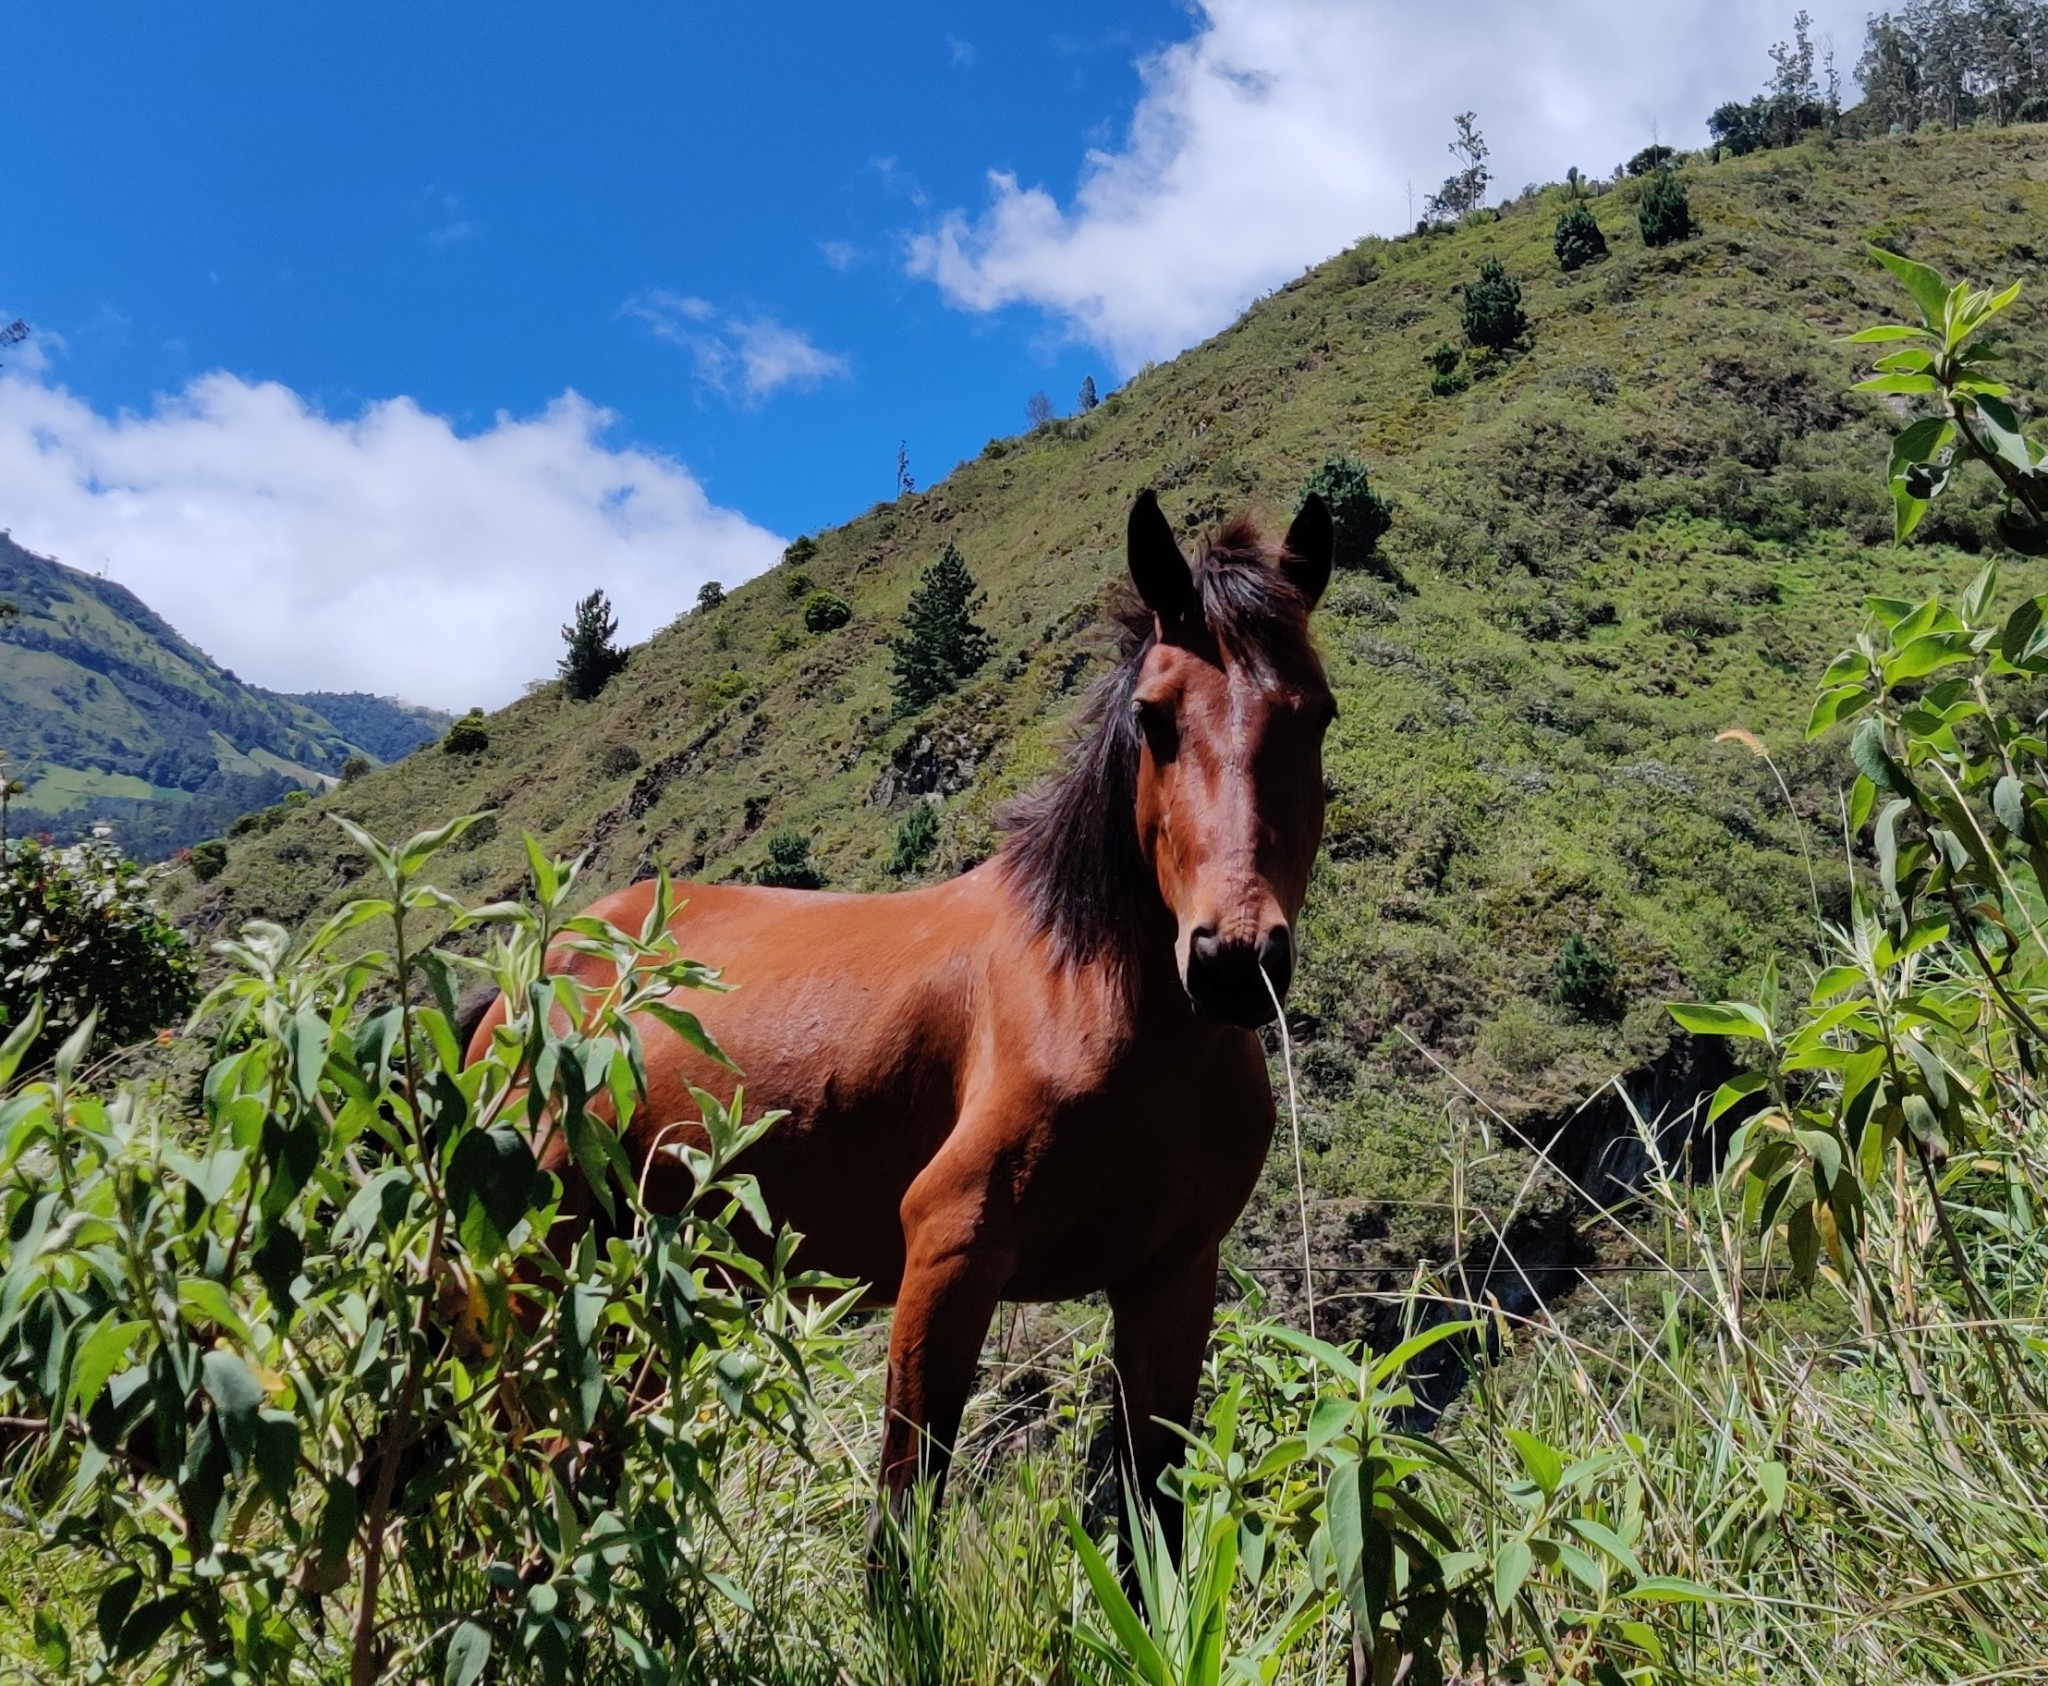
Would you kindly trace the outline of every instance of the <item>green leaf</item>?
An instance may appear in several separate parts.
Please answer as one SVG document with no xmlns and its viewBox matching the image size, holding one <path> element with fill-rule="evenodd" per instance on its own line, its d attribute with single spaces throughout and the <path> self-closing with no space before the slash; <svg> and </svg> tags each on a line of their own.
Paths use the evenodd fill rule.
<svg viewBox="0 0 2048 1686">
<path fill-rule="evenodd" d="M 1776 1516 L 1782 1512 L 1786 1501 L 1788 1472 L 1785 1464 L 1776 1460 L 1767 1460 L 1757 1469 L 1759 1485 L 1763 1494 L 1768 1514 Z"/>
<path fill-rule="evenodd" d="M 1820 736 L 1836 724 L 1846 715 L 1854 715 L 1873 695 L 1862 683 L 1825 690 L 1816 701 L 1806 729 L 1806 737 L 1809 741 Z"/>
<path fill-rule="evenodd" d="M 43 997 L 39 992 L 31 1000 L 21 1020 L 9 1030 L 4 1040 L 0 1040 L 0 1092 L 4 1092 L 31 1046 L 39 1039 L 44 1023 Z"/>
<path fill-rule="evenodd" d="M 1713 1096 L 1707 1116 L 1707 1124 L 1712 1125 L 1731 1108 L 1747 1097 L 1766 1087 L 1769 1073 L 1759 1070 L 1741 1073 L 1722 1085 Z"/>
<path fill-rule="evenodd" d="M 64 1406 L 64 1410 L 89 1413 L 109 1377 L 124 1358 L 136 1335 L 148 1326 L 144 1319 L 114 1321 L 110 1318 L 93 1331 L 80 1346 L 73 1360 L 69 1390 Z"/>
<path fill-rule="evenodd" d="M 1521 1429 L 1510 1427 L 1505 1431 L 1530 1477 L 1546 1495 L 1555 1492 L 1562 1478 L 1564 1466 L 1561 1454 L 1543 1441 Z"/>
<path fill-rule="evenodd" d="M 1630 1590 L 1630 1596 L 1660 1602 L 1709 1603 L 1718 1601 L 1720 1595 L 1702 1584 L 1682 1578 L 1669 1576 L 1654 1576 L 1641 1579 Z"/>
<path fill-rule="evenodd" d="M 1944 667 L 1972 659 L 1975 653 L 1969 637 L 1962 633 L 1935 633 L 1914 639 L 1885 660 L 1883 667 L 1885 683 L 1891 686 L 1922 678 Z"/>
<path fill-rule="evenodd" d="M 457 1626 L 448 1643 L 442 1677 L 443 1686 L 474 1686 L 488 1664 L 492 1647 L 492 1637 L 488 1630 L 471 1620 L 465 1620 Z"/>
<path fill-rule="evenodd" d="M 1771 1028 L 1759 1010 L 1748 1003 L 1667 1003 L 1667 1011 L 1680 1026 L 1695 1035 L 1715 1035 L 1766 1041 L 1771 1041 Z"/>
<path fill-rule="evenodd" d="M 2034 652 L 2036 638 L 2042 626 L 2044 598 L 2037 596 L 2016 605 L 2000 634 L 2000 653 L 2005 660 L 2018 666 Z"/>
<path fill-rule="evenodd" d="M 2025 799 L 2023 782 L 2015 775 L 2007 774 L 1999 779 L 1994 789 L 1993 808 L 1999 822 L 2014 838 L 2023 838 L 2025 833 Z"/>
<path fill-rule="evenodd" d="M 1878 787 L 1898 797 L 1910 797 L 1916 793 L 1913 783 L 1893 758 L 1886 745 L 1884 720 L 1874 717 L 1864 721 L 1851 741 L 1851 757 L 1860 772 Z"/>
<path fill-rule="evenodd" d="M 1945 334 L 1947 319 L 1950 289 L 1938 271 L 1928 266 L 1875 246 L 1866 247 L 1870 255 L 1894 275 L 1906 289 L 1920 309 L 1927 327 L 1938 334 Z"/>
<path fill-rule="evenodd" d="M 1854 385 L 1850 390 L 1863 393 L 1933 395 L 1941 390 L 1938 382 L 1931 376 L 1924 374 L 1894 373 L 1871 377 Z"/>
<path fill-rule="evenodd" d="M 663 1002 L 650 1002 L 640 1010 L 669 1030 L 702 1055 L 728 1070 L 737 1072 L 739 1068 L 718 1046 L 694 1014 Z"/>
<path fill-rule="evenodd" d="M 2031 474 L 2034 467 L 2031 451 L 2023 436 L 2016 412 L 2003 398 L 1980 394 L 1975 401 L 1984 430 L 1989 436 L 1997 455 L 2024 474 Z"/>
<path fill-rule="evenodd" d="M 1504 1545 L 1494 1561 L 1493 1594 L 1496 1612 L 1502 1615 L 1507 1613 L 1534 1566 L 1533 1554 L 1527 1541 L 1516 1539 Z"/>
<path fill-rule="evenodd" d="M 203 1353 L 201 1360 L 201 1385 L 219 1413 L 227 1445 L 238 1463 L 255 1448 L 257 1413 L 265 1399 L 261 1383 L 238 1355 L 221 1347 Z"/>
<path fill-rule="evenodd" d="M 1564 1525 L 1580 1538 L 1593 1546 L 1639 1580 L 1643 1575 L 1642 1566 L 1632 1548 L 1610 1527 L 1592 1518 L 1568 1518 Z"/>
<path fill-rule="evenodd" d="M 1917 338 L 1932 338 L 1927 329 L 1901 324 L 1881 324 L 1844 337 L 1839 343 L 1858 344 L 1887 343 Z"/>
<path fill-rule="evenodd" d="M 1352 1426 L 1359 1408 L 1356 1402 L 1348 1398 L 1325 1395 L 1318 1398 L 1312 1408 L 1305 1443 L 1305 1452 L 1312 1456 L 1319 1453 Z"/>
<path fill-rule="evenodd" d="M 460 816 L 439 827 L 417 833 L 402 845 L 397 854 L 397 866 L 400 873 L 409 878 L 437 853 L 489 816 L 487 811 Z"/>
<path fill-rule="evenodd" d="M 1069 1508 L 1062 1506 L 1062 1521 L 1082 1565 L 1099 1610 L 1106 1618 L 1138 1677 L 1154 1686 L 1174 1686 L 1173 1672 L 1125 1593 L 1117 1577 Z"/>
<path fill-rule="evenodd" d="M 501 1124 L 485 1130 L 466 1130 L 450 1159 L 444 1188 L 466 1248 L 477 1255 L 503 1251 L 513 1230 L 542 1197 L 546 1186 L 525 1136 L 513 1126 Z"/>
</svg>

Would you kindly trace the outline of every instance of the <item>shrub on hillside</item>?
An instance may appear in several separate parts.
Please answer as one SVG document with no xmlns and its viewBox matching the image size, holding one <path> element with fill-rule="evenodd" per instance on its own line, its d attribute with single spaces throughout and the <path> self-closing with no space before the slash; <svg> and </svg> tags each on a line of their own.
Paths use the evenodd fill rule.
<svg viewBox="0 0 2048 1686">
<path fill-rule="evenodd" d="M 642 764 L 642 756 L 636 747 L 629 743 L 614 743 L 607 746 L 599 757 L 599 767 L 601 772 L 608 776 L 622 776 L 638 770 Z"/>
<path fill-rule="evenodd" d="M 1669 171 L 1658 171 L 1647 180 L 1638 208 L 1639 229 L 1646 246 L 1659 247 L 1689 239 L 1697 230 L 1691 214 L 1687 192 L 1682 182 Z"/>
<path fill-rule="evenodd" d="M 345 785 L 352 783 L 369 773 L 373 765 L 369 758 L 356 752 L 345 759 L 338 772 L 338 782 Z"/>
<path fill-rule="evenodd" d="M 1328 506 L 1335 526 L 1334 564 L 1340 568 L 1367 568 L 1372 565 L 1378 541 L 1391 526 L 1392 514 L 1390 502 L 1373 490 L 1365 466 L 1356 459 L 1340 454 L 1327 457 L 1304 481 L 1300 495 L 1319 494 Z"/>
<path fill-rule="evenodd" d="M 806 629 L 814 634 L 824 634 L 845 626 L 854 616 L 850 605 L 830 591 L 818 590 L 812 592 L 804 602 L 803 619 Z"/>
<path fill-rule="evenodd" d="M 700 588 L 696 600 L 696 606 L 701 610 L 715 609 L 723 603 L 726 594 L 720 582 L 713 580 L 705 582 Z"/>
<path fill-rule="evenodd" d="M 1451 396 L 1463 391 L 1470 385 L 1469 378 L 1462 366 L 1462 352 L 1456 347 L 1444 342 L 1433 349 L 1429 357 L 1432 373 L 1430 387 L 1433 394 L 1440 397 Z"/>
<path fill-rule="evenodd" d="M 823 887 L 825 879 L 811 856 L 810 839 L 796 828 L 786 828 L 775 833 L 767 841 L 768 860 L 757 870 L 756 881 L 764 886 L 814 891 Z"/>
<path fill-rule="evenodd" d="M 794 568 L 802 568 L 815 558 L 819 548 L 815 540 L 807 535 L 801 535 L 785 548 L 781 560 L 783 565 Z"/>
<path fill-rule="evenodd" d="M 567 648 L 558 668 L 567 695 L 575 701 L 592 701 L 627 664 L 629 653 L 614 643 L 619 626 L 606 595 L 600 588 L 577 603 L 573 623 L 560 629 Z"/>
<path fill-rule="evenodd" d="M 442 740 L 442 747 L 445 753 L 466 755 L 478 753 L 488 748 L 490 739 L 484 724 L 484 716 L 481 707 L 473 707 L 452 724 Z"/>
<path fill-rule="evenodd" d="M 227 845 L 224 839 L 208 839 L 195 844 L 186 853 L 186 862 L 191 868 L 197 880 L 202 883 L 210 882 L 224 870 L 227 862 Z"/>
<path fill-rule="evenodd" d="M 1568 937 L 1553 965 L 1552 1004 L 1590 1019 L 1615 1016 L 1619 1005 L 1616 994 L 1618 970 L 1613 958 L 1576 931 Z"/>
<path fill-rule="evenodd" d="M 913 713 L 952 691 L 986 663 L 994 648 L 989 634 L 973 620 L 973 612 L 985 601 L 956 547 L 949 541 L 938 559 L 923 571 L 904 614 L 901 634 L 892 641 L 893 689 L 898 712 Z"/>
<path fill-rule="evenodd" d="M 1508 275 L 1499 259 L 1490 257 L 1482 262 L 1478 277 L 1465 285 L 1461 315 L 1462 332 L 1471 346 L 1502 352 L 1518 344 L 1527 333 L 1528 323 L 1522 307 L 1522 294 L 1518 283 Z"/>
<path fill-rule="evenodd" d="M 187 1012 L 197 997 L 198 962 L 184 935 L 156 911 L 152 874 L 100 840 L 55 849 L 21 840 L 10 845 L 0 868 L 0 1026 L 21 1027 L 38 997 L 42 1004 L 42 1029 L 34 1053 L 46 1054 L 94 1013 L 102 1042 L 119 1048 L 146 1038 Z"/>
<path fill-rule="evenodd" d="M 1608 256 L 1608 247 L 1594 212 L 1585 203 L 1574 203 L 1559 216 L 1554 235 L 1553 247 L 1559 266 L 1566 272 L 1573 272 Z"/>
<path fill-rule="evenodd" d="M 910 811 L 898 828 L 893 851 L 884 869 L 892 875 L 903 876 L 919 871 L 935 851 L 939 840 L 939 824 L 935 806 L 920 801 Z"/>
</svg>

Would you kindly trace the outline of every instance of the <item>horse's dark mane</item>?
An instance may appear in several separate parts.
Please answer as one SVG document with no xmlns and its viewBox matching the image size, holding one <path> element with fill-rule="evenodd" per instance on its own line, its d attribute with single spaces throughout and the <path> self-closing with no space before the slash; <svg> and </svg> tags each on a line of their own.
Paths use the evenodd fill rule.
<svg viewBox="0 0 2048 1686">
<path fill-rule="evenodd" d="M 1005 816 L 1009 836 L 998 858 L 1060 959 L 1071 964 L 1107 963 L 1128 985 L 1136 980 L 1139 945 L 1161 902 L 1155 878 L 1139 847 L 1135 815 L 1141 733 L 1131 706 L 1133 687 L 1155 638 L 1153 614 L 1126 585 L 1108 612 L 1121 633 L 1118 664 L 1091 689 L 1078 718 L 1079 739 L 1065 769 L 1013 805 Z M 1295 673 L 1312 663 L 1307 604 L 1248 517 L 1239 515 L 1208 540 L 1193 573 L 1205 627 L 1235 661 L 1262 675 Z"/>
</svg>

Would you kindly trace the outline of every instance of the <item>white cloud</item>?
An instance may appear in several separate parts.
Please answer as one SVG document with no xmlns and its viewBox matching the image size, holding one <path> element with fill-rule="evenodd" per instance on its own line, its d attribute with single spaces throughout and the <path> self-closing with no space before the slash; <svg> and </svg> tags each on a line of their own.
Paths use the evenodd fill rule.
<svg viewBox="0 0 2048 1686">
<path fill-rule="evenodd" d="M 193 642 L 248 679 L 280 690 L 363 689 L 453 708 L 510 701 L 528 680 L 552 675 L 574 599 L 599 586 L 612 597 L 625 635 L 639 640 L 691 604 L 705 579 L 732 584 L 774 564 L 784 541 L 710 501 L 690 471 L 670 457 L 606 441 L 610 415 L 572 392 L 524 419 L 501 413 L 488 429 L 465 437 L 405 397 L 374 403 L 353 419 L 329 419 L 284 386 L 211 373 L 144 415 L 103 416 L 69 391 L 12 373 L 0 381 L 0 513 L 19 543 L 84 569 L 106 568 Z"/>
<path fill-rule="evenodd" d="M 1515 193 L 1525 182 L 1560 179 L 1571 164 L 1598 175 L 1652 140 L 1698 145 L 1707 113 L 1723 101 L 1760 92 L 1769 71 L 1767 45 L 1791 33 L 1788 0 L 1554 0 L 1472 0 L 1456 14 L 1391 0 L 1201 0 L 1197 33 L 1140 61 L 1143 90 L 1121 149 L 1088 151 L 1070 204 L 1004 171 L 990 172 L 991 204 L 975 219 L 956 209 L 910 243 L 909 271 L 932 279 L 954 306 L 981 313 L 1023 301 L 1051 311 L 1126 367 L 1172 354 L 1221 327 L 1252 298 L 1368 232 L 1395 233 L 1409 223 L 1408 185 L 1418 205 L 1450 172 L 1451 113 L 1474 108 L 1491 146 L 1496 192 Z M 1831 35 L 1845 74 L 1861 51 L 1863 0 L 1810 0 L 1817 40 Z"/>
<path fill-rule="evenodd" d="M 720 394 L 750 403 L 760 402 L 786 386 L 804 390 L 851 372 L 847 358 L 818 347 L 807 335 L 764 313 L 744 314 L 722 312 L 706 300 L 653 288 L 630 299 L 621 311 L 643 322 L 656 337 L 689 352 L 699 380 Z"/>
</svg>

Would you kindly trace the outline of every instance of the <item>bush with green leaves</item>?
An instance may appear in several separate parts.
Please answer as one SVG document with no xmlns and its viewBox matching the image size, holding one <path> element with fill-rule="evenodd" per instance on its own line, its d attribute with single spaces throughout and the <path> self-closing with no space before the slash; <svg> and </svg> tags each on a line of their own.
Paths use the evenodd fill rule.
<svg viewBox="0 0 2048 1686">
<path fill-rule="evenodd" d="M 1441 397 L 1452 396 L 1467 389 L 1471 381 L 1463 366 L 1463 354 L 1458 347 L 1445 343 L 1441 343 L 1430 352 L 1429 361 L 1432 371 L 1430 387 L 1433 395 Z"/>
<path fill-rule="evenodd" d="M 619 625 L 606 594 L 599 588 L 577 603 L 572 622 L 560 629 L 566 648 L 558 666 L 565 693 L 575 701 L 593 700 L 626 667 L 630 653 L 615 643 Z"/>
<path fill-rule="evenodd" d="M 948 541 L 938 559 L 922 571 L 902 619 L 902 631 L 892 642 L 893 690 L 898 712 L 915 713 L 951 692 L 986 663 L 994 649 L 992 638 L 972 617 L 984 600 L 957 547 Z"/>
<path fill-rule="evenodd" d="M 853 618 L 853 609 L 846 601 L 830 591 L 815 590 L 804 600 L 803 621 L 808 632 L 820 635 L 836 630 L 848 624 Z"/>
<path fill-rule="evenodd" d="M 1645 246 L 1658 247 L 1684 241 L 1698 231 L 1690 210 L 1689 196 L 1682 181 L 1669 170 L 1659 169 L 1648 177 L 1637 208 L 1639 229 Z"/>
<path fill-rule="evenodd" d="M 884 869 L 893 876 L 905 876 L 919 871 L 936 851 L 940 832 L 936 807 L 926 802 L 917 802 L 899 825 L 892 852 Z"/>
<path fill-rule="evenodd" d="M 40 1058 L 95 1013 L 101 1037 L 115 1048 L 140 1042 L 179 1019 L 197 999 L 198 961 L 184 935 L 158 913 L 154 892 L 156 873 L 127 859 L 109 843 L 93 839 L 59 849 L 20 839 L 9 844 L 0 866 L 0 1026 L 26 1026 L 32 1005 L 40 999 L 39 1032 L 23 1050 Z"/>
<path fill-rule="evenodd" d="M 83 1078 L 95 1030 L 86 1023 L 63 1044 L 48 1079 L 9 1086 L 44 1023 L 34 1008 L 0 1053 L 0 1401 L 15 1436 L 7 1497 L 43 1541 L 91 1564 L 99 1595 L 88 1617 L 41 1616 L 45 1653 L 75 1678 L 240 1681 L 672 1678 L 731 1589 L 715 1572 L 721 1472 L 749 1446 L 803 1443 L 812 1363 L 829 1357 L 845 1297 L 789 1271 L 793 1238 L 775 1230 L 733 1158 L 777 1121 L 698 1093 L 695 1117 L 662 1120 L 662 1148 L 688 1195 L 672 1210 L 650 1206 L 619 1144 L 649 1092 L 633 1015 L 720 1057 L 674 992 L 716 986 L 714 974 L 674 952 L 665 879 L 638 933 L 571 915 L 577 873 L 533 848 L 530 899 L 464 909 L 423 880 L 433 857 L 474 823 L 466 819 L 390 847 L 345 824 L 383 885 L 302 940 L 258 923 L 222 948 L 232 969 L 198 1014 L 220 1041 L 192 1118 L 151 1087 L 97 1094 Z M 455 1031 L 457 982 L 466 969 L 502 989 L 511 1014 L 471 1065 Z M 570 1189 L 537 1167 L 530 1140 L 559 1130 L 603 1228 L 563 1218 Z M 550 944 L 588 957 L 614 983 L 589 986 L 541 971 Z M 448 923 L 485 947 L 474 961 L 425 945 L 421 927 Z"/>
<path fill-rule="evenodd" d="M 466 755 L 480 753 L 488 748 L 490 741 L 481 707 L 473 707 L 453 722 L 440 742 L 444 753 Z"/>
<path fill-rule="evenodd" d="M 701 610 L 715 609 L 724 602 L 726 594 L 722 585 L 716 579 L 705 582 L 699 589 L 696 599 L 696 607 Z"/>
<path fill-rule="evenodd" d="M 1339 454 L 1326 458 L 1303 482 L 1301 497 L 1313 493 L 1322 497 L 1331 512 L 1335 529 L 1334 564 L 1340 568 L 1361 569 L 1372 567 L 1379 540 L 1392 525 L 1392 509 L 1387 499 L 1373 490 L 1366 467 L 1355 458 Z"/>
<path fill-rule="evenodd" d="M 1554 233 L 1553 249 L 1561 269 L 1568 274 L 1609 256 L 1608 246 L 1593 209 L 1582 201 L 1569 205 L 1559 216 Z"/>
<path fill-rule="evenodd" d="M 1567 938 L 1553 966 L 1552 1004 L 1589 1018 L 1614 1016 L 1620 1006 L 1615 994 L 1619 971 L 1611 955 L 1576 931 Z"/>
<path fill-rule="evenodd" d="M 825 878 L 812 857 L 810 837 L 798 829 L 786 828 L 771 835 L 767 841 L 767 859 L 756 873 L 756 882 L 769 887 L 806 890 L 823 888 Z"/>
<path fill-rule="evenodd" d="M 196 843 L 184 853 L 184 860 L 200 883 L 206 883 L 218 876 L 226 867 L 228 855 L 226 840 L 215 838 Z"/>
<path fill-rule="evenodd" d="M 1529 329 L 1519 285 L 1507 272 L 1498 257 L 1483 259 L 1478 277 L 1464 286 L 1460 327 L 1470 346 L 1495 351 L 1507 351 L 1521 342 Z"/>
</svg>

